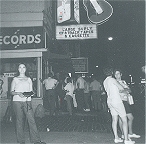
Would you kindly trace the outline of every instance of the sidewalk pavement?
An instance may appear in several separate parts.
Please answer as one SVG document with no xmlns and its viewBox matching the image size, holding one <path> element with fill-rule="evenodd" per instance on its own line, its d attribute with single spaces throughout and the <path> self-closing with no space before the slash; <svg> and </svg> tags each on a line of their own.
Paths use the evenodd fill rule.
<svg viewBox="0 0 146 144">
<path fill-rule="evenodd" d="M 106 120 L 103 114 L 104 113 L 95 113 L 97 114 L 89 113 L 83 113 L 81 114 L 77 113 L 73 116 L 68 116 L 68 115 L 64 113 L 64 114 L 52 117 L 51 117 L 47 115 L 42 119 L 36 119 L 37 126 L 41 136 L 42 141 L 46 142 L 47 143 L 55 144 L 60 143 L 58 144 L 68 143 L 66 144 L 73 143 L 79 144 L 82 143 L 86 143 L 93 144 L 91 143 L 102 144 L 114 144 L 113 138 L 114 139 L 111 127 L 111 122 L 107 121 Z M 14 125 L 13 123 L 9 123 L 6 125 L 1 125 L 1 139 L 0 137 L 1 144 L 7 144 L 11 143 L 16 144 L 16 137 Z M 138 124 L 138 128 L 137 134 L 141 134 L 141 138 L 137 139 L 132 139 L 135 140 L 136 144 L 145 144 L 145 136 L 144 131 L 142 128 L 142 123 Z M 25 133 L 26 144 L 29 144 L 29 136 L 28 127 L 26 127 L 25 130 L 26 135 Z M 48 127 L 50 131 L 46 131 Z"/>
</svg>

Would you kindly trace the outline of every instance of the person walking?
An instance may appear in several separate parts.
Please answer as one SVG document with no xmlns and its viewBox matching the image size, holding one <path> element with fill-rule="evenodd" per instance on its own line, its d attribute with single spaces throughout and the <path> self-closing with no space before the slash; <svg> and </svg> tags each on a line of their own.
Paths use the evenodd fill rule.
<svg viewBox="0 0 146 144">
<path fill-rule="evenodd" d="M 79 74 L 77 75 L 76 86 L 76 92 L 75 96 L 77 101 L 77 107 L 78 111 L 81 111 L 82 113 L 84 106 L 84 95 L 85 81 L 82 77 L 81 74 Z"/>
<path fill-rule="evenodd" d="M 133 144 L 136 142 L 129 140 L 128 135 L 128 129 L 126 113 L 125 108 L 120 96 L 120 92 L 125 92 L 123 87 L 117 82 L 115 78 L 112 77 L 113 73 L 113 69 L 109 67 L 105 67 L 103 71 L 106 76 L 106 78 L 103 83 L 105 90 L 107 93 L 107 103 L 110 110 L 110 112 L 112 116 L 112 127 L 114 135 L 114 142 L 116 143 L 123 142 L 123 140 L 120 138 L 119 137 L 117 132 L 117 128 L 118 116 L 121 118 L 122 122 L 122 126 L 124 135 L 124 143 L 127 144 Z"/>
<path fill-rule="evenodd" d="M 100 83 L 100 82 L 97 81 L 94 75 L 92 78 L 92 81 L 90 85 L 90 89 L 93 103 L 93 106 L 95 111 L 100 111 L 101 109 L 101 93 L 102 87 Z"/>
<path fill-rule="evenodd" d="M 65 99 L 67 102 L 67 110 L 69 111 L 69 115 L 72 115 L 73 113 L 73 97 L 74 93 L 73 95 L 74 90 L 74 86 L 72 82 L 72 80 L 69 76 L 66 81 L 67 83 L 65 87 L 64 88 L 65 92 L 66 91 Z"/>
<path fill-rule="evenodd" d="M 55 105 L 56 97 L 55 88 L 57 87 L 58 83 L 58 81 L 57 80 L 53 78 L 53 74 L 52 73 L 48 73 L 48 78 L 46 78 L 43 82 L 44 86 L 45 84 L 46 92 L 46 97 L 49 107 L 51 117 L 53 115 L 55 115 Z"/>
<path fill-rule="evenodd" d="M 120 93 L 121 98 L 123 102 L 126 112 L 126 114 L 128 121 L 128 128 L 129 132 L 128 136 L 131 138 L 140 138 L 140 135 L 138 135 L 134 133 L 133 132 L 132 126 L 133 124 L 133 119 L 134 119 L 130 106 L 128 102 L 128 95 L 127 95 L 124 93 Z M 114 71 L 114 75 L 117 81 L 123 86 L 125 90 L 127 90 L 128 93 L 131 93 L 131 91 L 127 84 L 124 80 L 120 79 L 122 78 L 122 74 L 121 70 L 117 69 Z M 119 124 L 122 134 L 122 138 L 124 138 L 122 126 L 122 122 L 120 118 L 119 120 Z"/>
<path fill-rule="evenodd" d="M 88 77 L 85 78 L 85 82 L 84 95 L 85 107 L 84 111 L 88 112 L 89 110 L 90 112 L 90 104 L 89 106 L 90 98 L 90 89 L 89 91 L 90 87 L 90 82 Z"/>
<path fill-rule="evenodd" d="M 40 138 L 40 136 L 38 132 L 34 118 L 34 115 L 31 102 L 31 94 L 33 90 L 32 87 L 32 80 L 26 74 L 26 68 L 25 64 L 21 63 L 18 67 L 18 71 L 19 75 L 13 78 L 11 85 L 11 93 L 13 97 L 13 106 L 16 117 L 16 128 L 17 142 L 21 144 L 25 144 L 25 136 L 23 128 L 23 115 L 25 114 L 26 117 L 28 121 L 30 132 L 30 134 L 31 142 L 35 144 L 45 144 L 45 142 L 42 142 Z M 24 95 L 24 93 L 30 93 L 29 96 L 30 97 Z"/>
</svg>

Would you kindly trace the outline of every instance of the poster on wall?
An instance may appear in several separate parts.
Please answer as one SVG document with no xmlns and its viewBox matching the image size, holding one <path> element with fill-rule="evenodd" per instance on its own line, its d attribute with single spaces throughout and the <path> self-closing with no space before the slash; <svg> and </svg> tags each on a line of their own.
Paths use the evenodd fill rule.
<svg viewBox="0 0 146 144">
<path fill-rule="evenodd" d="M 88 73 L 88 58 L 81 57 L 79 58 L 71 58 L 73 67 L 76 74 L 77 73 Z"/>
<path fill-rule="evenodd" d="M 7 98 L 8 86 L 8 77 L 3 75 L 0 75 L 0 98 L 2 99 L 5 98 L 3 99 Z"/>
</svg>

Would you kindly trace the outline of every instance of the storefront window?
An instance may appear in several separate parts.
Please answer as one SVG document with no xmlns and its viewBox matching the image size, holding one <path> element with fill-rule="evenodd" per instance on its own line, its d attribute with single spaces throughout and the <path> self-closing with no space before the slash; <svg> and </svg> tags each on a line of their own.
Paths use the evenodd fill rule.
<svg viewBox="0 0 146 144">
<path fill-rule="evenodd" d="M 14 76 L 17 76 L 17 71 L 19 62 L 20 63 L 25 63 L 27 68 L 28 76 L 32 79 L 33 85 L 33 89 L 35 93 L 34 97 L 37 97 L 37 73 L 36 58 L 15 58 L 17 59 L 11 58 L 13 59 L 2 59 L 1 62 L 1 67 L 0 82 L 1 82 L 0 89 L 1 89 L 0 98 L 11 98 L 10 92 L 11 84 L 12 80 Z"/>
</svg>

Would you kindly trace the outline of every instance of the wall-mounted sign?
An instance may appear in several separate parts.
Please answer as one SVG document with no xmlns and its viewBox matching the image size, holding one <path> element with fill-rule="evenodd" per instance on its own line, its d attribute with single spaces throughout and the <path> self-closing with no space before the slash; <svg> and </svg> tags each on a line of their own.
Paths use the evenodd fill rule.
<svg viewBox="0 0 146 144">
<path fill-rule="evenodd" d="M 43 48 L 44 46 L 44 38 L 43 27 L 14 27 L 12 28 L 1 28 L 0 39 L 0 49 L 3 50 L 24 49 L 28 49 Z"/>
<path fill-rule="evenodd" d="M 92 39 L 97 38 L 97 28 L 96 24 L 84 24 L 80 25 L 74 25 L 60 26 L 56 26 L 56 39 L 66 40 L 70 40 L 85 39 Z"/>
<path fill-rule="evenodd" d="M 72 59 L 72 63 L 75 73 L 88 73 L 88 58 L 70 58 Z"/>
<path fill-rule="evenodd" d="M 98 25 L 102 24 L 108 20 L 111 16 L 113 12 L 113 9 L 111 5 L 105 0 L 83 0 L 84 9 L 87 11 L 87 17 L 89 22 L 91 23 L 98 24 Z"/>
</svg>

